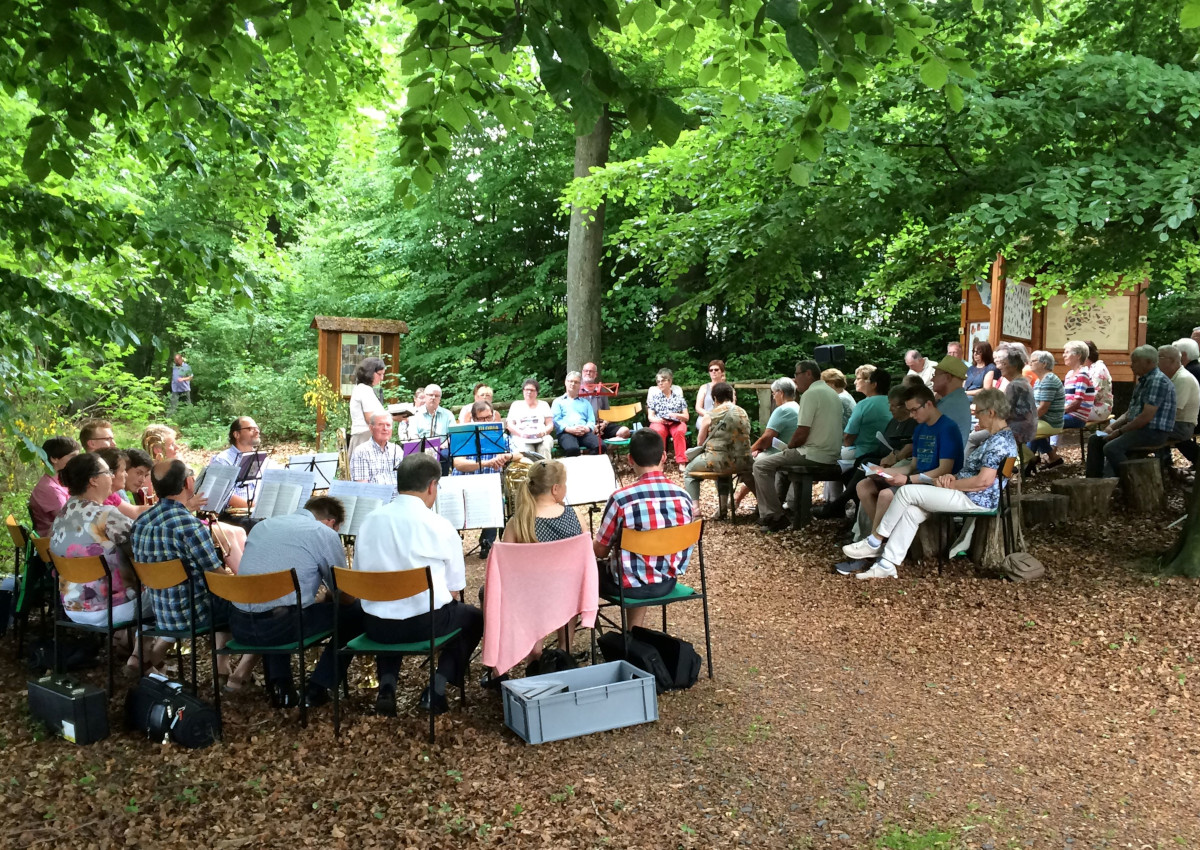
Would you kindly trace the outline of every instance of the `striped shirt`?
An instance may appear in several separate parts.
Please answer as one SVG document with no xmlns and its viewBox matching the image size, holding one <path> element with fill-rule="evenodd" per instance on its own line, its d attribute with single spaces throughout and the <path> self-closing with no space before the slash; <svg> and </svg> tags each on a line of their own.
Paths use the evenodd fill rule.
<svg viewBox="0 0 1200 850">
<path fill-rule="evenodd" d="M 1053 372 L 1049 372 L 1039 379 L 1034 389 L 1034 399 L 1039 405 L 1044 402 L 1049 402 L 1049 406 L 1045 414 L 1038 417 L 1053 428 L 1061 428 L 1063 424 L 1063 419 L 1065 404 L 1065 395 L 1063 383 Z"/>
<path fill-rule="evenodd" d="M 1078 401 L 1078 406 L 1069 413 L 1078 419 L 1087 421 L 1091 414 L 1096 400 L 1096 389 L 1086 366 L 1082 366 L 1068 373 L 1064 385 L 1066 406 L 1070 405 Z"/>
<path fill-rule="evenodd" d="M 619 546 L 620 529 L 629 528 L 640 531 L 668 528 L 687 524 L 693 520 L 693 503 L 686 491 L 669 480 L 661 471 L 653 470 L 644 474 L 633 484 L 616 490 L 608 501 L 596 535 L 596 542 L 602 547 Z M 681 552 L 647 558 L 622 550 L 620 556 L 623 587 L 630 588 L 658 584 L 684 574 L 692 552 L 690 548 Z"/>
</svg>

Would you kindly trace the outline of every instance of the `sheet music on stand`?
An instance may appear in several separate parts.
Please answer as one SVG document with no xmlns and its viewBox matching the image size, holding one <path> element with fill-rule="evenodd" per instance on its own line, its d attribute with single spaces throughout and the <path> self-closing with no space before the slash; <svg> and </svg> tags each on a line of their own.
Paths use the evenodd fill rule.
<svg viewBox="0 0 1200 850">
<path fill-rule="evenodd" d="M 425 452 L 435 459 L 441 460 L 445 438 L 440 436 L 434 437 L 425 437 L 414 440 L 401 442 L 402 456 L 406 457 L 419 452 Z"/>
<path fill-rule="evenodd" d="M 225 510 L 234 491 L 239 476 L 239 468 L 235 466 L 219 464 L 210 464 L 201 474 L 200 479 L 196 485 L 196 493 L 205 496 L 206 500 L 202 510 L 214 513 L 219 513 Z"/>
<path fill-rule="evenodd" d="M 449 427 L 449 455 L 452 459 L 456 457 L 473 458 L 507 453 L 509 449 L 505 435 L 504 423 L 499 422 L 456 424 Z"/>
<path fill-rule="evenodd" d="M 602 504 L 606 502 L 618 486 L 610 458 L 605 454 L 587 456 L 567 457 L 559 460 L 567 470 L 567 489 L 565 503 L 571 505 Z"/>
<path fill-rule="evenodd" d="M 299 511 L 315 489 L 316 475 L 314 471 L 286 469 L 268 469 L 263 472 L 251 518 L 262 519 L 295 513 Z"/>
<path fill-rule="evenodd" d="M 500 474 L 480 474 L 476 475 L 457 475 L 440 478 L 438 496 L 434 508 L 435 512 L 447 519 L 458 530 L 504 527 L 503 499 Z"/>
<path fill-rule="evenodd" d="M 269 460 L 269 453 L 262 451 L 252 451 L 238 455 L 234 463 L 237 474 L 235 482 L 235 488 L 244 486 L 247 500 L 251 505 L 255 501 L 262 472 Z"/>
<path fill-rule="evenodd" d="M 364 520 L 371 512 L 391 502 L 397 493 L 390 485 L 347 481 L 333 481 L 329 487 L 328 495 L 338 499 L 343 505 L 346 515 L 340 533 L 345 537 L 356 537 Z"/>
<path fill-rule="evenodd" d="M 339 456 L 338 452 L 330 452 L 326 453 L 315 453 L 290 456 L 287 469 L 296 470 L 311 471 L 316 474 L 316 489 L 327 489 L 336 478 Z"/>
</svg>

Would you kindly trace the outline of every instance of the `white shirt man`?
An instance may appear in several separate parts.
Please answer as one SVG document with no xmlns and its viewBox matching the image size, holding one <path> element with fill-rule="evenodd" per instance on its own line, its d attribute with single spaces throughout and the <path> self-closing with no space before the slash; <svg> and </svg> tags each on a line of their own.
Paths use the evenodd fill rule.
<svg viewBox="0 0 1200 850">
<path fill-rule="evenodd" d="M 210 465 L 238 466 L 244 455 L 258 450 L 261 445 L 261 432 L 255 421 L 249 417 L 238 417 L 231 425 L 228 433 L 229 445 L 226 449 L 212 457 Z M 254 500 L 259 479 L 255 477 L 247 480 L 235 487 L 234 493 L 229 500 L 229 506 L 237 508 L 247 507 Z"/>
<path fill-rule="evenodd" d="M 1176 447 L 1182 455 L 1194 465 L 1200 452 L 1193 437 L 1200 414 L 1200 384 L 1191 372 L 1182 366 L 1180 352 L 1177 344 L 1159 347 L 1159 368 L 1171 380 L 1176 392 L 1176 415 L 1172 438 L 1177 441 Z"/>
<path fill-rule="evenodd" d="M 467 671 L 470 657 L 482 637 L 483 624 L 482 611 L 452 598 L 452 593 L 464 590 L 466 582 L 461 539 L 451 523 L 431 510 L 437 499 L 440 464 L 425 454 L 413 454 L 403 460 L 395 476 L 400 493 L 391 503 L 367 515 L 356 539 L 354 569 L 383 572 L 430 568 L 431 590 L 403 600 L 388 602 L 362 602 L 365 631 L 369 639 L 387 644 L 430 639 L 430 592 L 433 597 L 433 629 L 435 636 L 462 630 L 456 638 L 442 645 L 432 694 L 427 687 L 421 704 L 439 714 L 447 709 L 445 690 L 447 682 L 462 683 Z M 395 714 L 395 689 L 401 658 L 384 656 L 377 658 L 380 687 L 376 711 L 388 716 Z"/>
<path fill-rule="evenodd" d="M 919 351 L 915 350 L 909 350 L 905 356 L 905 363 L 909 368 L 908 375 L 917 375 L 928 387 L 933 388 L 933 375 L 935 368 L 935 364 L 931 361 L 921 355 Z"/>
</svg>

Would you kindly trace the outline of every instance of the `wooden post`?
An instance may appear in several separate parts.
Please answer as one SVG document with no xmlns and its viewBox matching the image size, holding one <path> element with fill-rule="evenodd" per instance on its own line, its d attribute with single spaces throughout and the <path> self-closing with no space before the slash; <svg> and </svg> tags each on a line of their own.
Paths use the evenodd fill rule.
<svg viewBox="0 0 1200 850">
<path fill-rule="evenodd" d="M 1131 511 L 1141 513 L 1160 512 L 1165 506 L 1165 495 L 1161 472 L 1160 462 L 1157 457 L 1151 457 L 1124 461 L 1119 469 L 1121 488 L 1125 502 Z"/>
</svg>

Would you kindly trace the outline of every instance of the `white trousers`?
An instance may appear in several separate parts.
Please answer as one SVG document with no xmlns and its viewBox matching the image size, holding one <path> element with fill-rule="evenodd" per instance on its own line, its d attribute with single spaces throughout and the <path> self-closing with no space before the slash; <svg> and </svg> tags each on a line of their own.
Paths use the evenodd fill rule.
<svg viewBox="0 0 1200 850">
<path fill-rule="evenodd" d="M 988 509 L 981 508 L 971 501 L 964 492 L 922 484 L 900 486 L 879 525 L 877 535 L 887 538 L 882 557 L 894 566 L 902 563 L 921 523 L 932 513 L 951 512 L 972 512 L 985 513 Z"/>
</svg>

